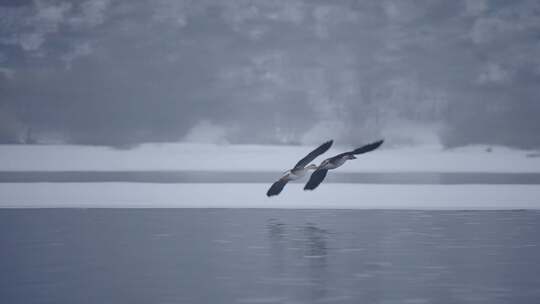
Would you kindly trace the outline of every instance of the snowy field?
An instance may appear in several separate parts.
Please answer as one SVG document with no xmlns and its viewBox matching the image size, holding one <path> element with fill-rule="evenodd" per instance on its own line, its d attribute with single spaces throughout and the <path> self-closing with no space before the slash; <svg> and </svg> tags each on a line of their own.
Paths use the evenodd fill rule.
<svg viewBox="0 0 540 304">
<path fill-rule="evenodd" d="M 302 191 L 302 184 L 289 184 L 280 196 L 268 198 L 264 195 L 269 184 L 243 184 L 239 183 L 229 184 L 158 184 L 136 183 L 0 183 L 0 207 L 104 207 L 127 208 L 132 207 L 155 208 L 167 207 L 180 208 L 294 208 L 307 209 L 311 208 L 324 209 L 479 209 L 540 209 L 540 185 L 406 185 L 324 184 L 312 192 Z"/>
<path fill-rule="evenodd" d="M 287 170 L 314 147 L 303 146 L 222 145 L 206 144 L 179 143 L 177 144 L 147 144 L 125 150 L 102 147 L 59 145 L 37 145 L 33 146 L 15 145 L 0 145 L 0 171 L 95 171 L 194 170 L 227 171 L 282 171 Z M 540 158 L 537 151 L 515 150 L 503 147 L 492 147 L 491 152 L 487 152 L 487 146 L 474 146 L 448 150 L 436 145 L 394 148 L 388 145 L 375 152 L 363 155 L 359 159 L 340 168 L 340 172 L 533 172 L 540 173 Z M 327 157 L 352 149 L 352 147 L 342 147 L 336 146 L 317 159 L 317 163 Z"/>
</svg>

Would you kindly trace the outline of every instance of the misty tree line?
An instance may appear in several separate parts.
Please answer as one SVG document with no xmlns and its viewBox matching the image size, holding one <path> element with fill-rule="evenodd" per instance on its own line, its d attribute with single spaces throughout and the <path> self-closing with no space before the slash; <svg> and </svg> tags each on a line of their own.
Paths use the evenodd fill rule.
<svg viewBox="0 0 540 304">
<path fill-rule="evenodd" d="M 517 0 L 510 5 L 492 2 L 473 5 L 468 1 L 430 1 L 413 4 L 402 1 L 223 1 L 208 0 L 186 3 L 182 1 L 116 1 L 85 15 L 83 5 L 57 2 L 38 7 L 32 2 L 0 7 L 4 19 L 0 34 L 0 143 L 34 143 L 57 142 L 119 146 L 129 146 L 144 142 L 178 142 L 187 138 L 196 139 L 199 133 L 192 131 L 206 121 L 204 130 L 215 128 L 217 136 L 230 143 L 292 144 L 318 142 L 318 137 L 331 137 L 343 142 L 362 142 L 400 130 L 402 138 L 425 129 L 432 132 L 448 147 L 472 144 L 506 145 L 525 148 L 540 148 L 540 101 L 540 63 L 538 59 L 539 1 Z M 408 130 L 405 125 L 418 126 Z"/>
<path fill-rule="evenodd" d="M 72 87 L 65 91 L 59 92 L 50 84 L 39 85 L 39 81 L 49 81 L 35 78 L 35 91 L 12 92 L 15 103 L 3 102 L 0 123 L 0 142 L 5 143 L 32 143 L 62 142 L 80 144 L 126 145 L 150 141 L 179 141 L 198 121 L 195 117 L 188 121 L 189 113 L 196 113 L 197 109 L 206 117 L 210 117 L 218 126 L 240 126 L 227 134 L 227 140 L 233 143 L 261 143 L 294 144 L 302 143 L 302 135 L 320 121 L 339 121 L 344 127 L 339 135 L 343 140 L 360 141 L 379 136 L 381 128 L 392 121 L 401 119 L 424 123 L 440 121 L 448 111 L 447 98 L 439 92 L 427 89 L 421 90 L 417 83 L 405 79 L 388 81 L 370 80 L 359 82 L 355 75 L 353 82 L 340 80 L 335 83 L 330 83 L 340 77 L 341 72 L 319 69 L 318 77 L 313 77 L 314 68 L 298 73 L 302 79 L 291 85 L 301 87 L 297 91 L 277 85 L 257 80 L 243 88 L 237 87 L 237 80 L 233 88 L 220 88 L 222 92 L 214 92 L 224 100 L 208 100 L 207 104 L 194 102 L 188 105 L 171 100 L 151 101 L 152 95 L 134 102 L 115 102 L 111 97 L 103 94 L 103 87 L 85 88 Z M 86 104 L 77 104 L 76 99 L 81 94 L 93 94 L 102 102 L 94 102 L 85 98 Z M 41 96 L 48 93 L 60 98 L 55 103 L 40 105 Z M 266 96 L 253 102 L 245 102 L 253 96 Z M 16 86 L 4 90 L 17 90 Z"/>
<path fill-rule="evenodd" d="M 471 85 L 461 100 L 452 100 L 453 95 L 442 88 L 431 88 L 412 77 L 387 78 L 370 75 L 360 75 L 352 69 L 344 73 L 342 69 L 318 68 L 289 68 L 276 72 L 278 64 L 271 62 L 258 77 L 251 75 L 253 71 L 242 71 L 243 75 L 230 76 L 225 80 L 215 80 L 213 85 L 202 92 L 188 84 L 181 86 L 171 82 L 165 88 L 179 95 L 162 94 L 163 87 L 131 87 L 129 83 L 115 83 L 132 92 L 128 96 L 118 93 L 116 88 L 109 92 L 106 87 L 118 79 L 104 79 L 90 83 L 69 81 L 71 71 L 53 71 L 49 74 L 33 75 L 27 79 L 2 79 L 2 100 L 0 106 L 0 143 L 26 143 L 26 144 L 54 142 L 119 146 L 131 145 L 143 142 L 180 141 L 202 119 L 207 119 L 226 130 L 226 141 L 234 143 L 300 144 L 304 134 L 320 121 L 339 121 L 343 127 L 338 135 L 343 141 L 358 142 L 381 136 L 381 130 L 399 120 L 411 121 L 427 127 L 439 122 L 444 126 L 439 135 L 446 146 L 456 146 L 474 143 L 501 144 L 522 147 L 538 147 L 540 141 L 536 136 L 538 128 L 538 103 L 528 103 L 529 95 L 516 89 L 492 87 L 488 90 L 479 90 Z M 252 76 L 247 82 L 238 81 L 237 77 L 246 77 L 243 73 Z M 199 97 L 192 100 L 182 100 L 182 94 Z M 201 74 L 196 81 L 203 81 L 209 75 Z M 277 80 L 266 79 L 275 71 Z M 514 100 L 514 96 L 522 96 L 525 100 Z M 33 82 L 30 90 L 27 81 Z"/>
</svg>

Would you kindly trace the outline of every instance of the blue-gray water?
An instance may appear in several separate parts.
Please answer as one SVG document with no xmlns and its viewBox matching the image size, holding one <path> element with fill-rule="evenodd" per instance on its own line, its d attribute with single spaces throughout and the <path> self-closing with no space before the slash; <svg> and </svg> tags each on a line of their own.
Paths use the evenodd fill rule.
<svg viewBox="0 0 540 304">
<path fill-rule="evenodd" d="M 0 209 L 0 303 L 20 303 L 410 303 L 540 303 L 540 211 L 395 211 L 202 209 Z"/>
</svg>

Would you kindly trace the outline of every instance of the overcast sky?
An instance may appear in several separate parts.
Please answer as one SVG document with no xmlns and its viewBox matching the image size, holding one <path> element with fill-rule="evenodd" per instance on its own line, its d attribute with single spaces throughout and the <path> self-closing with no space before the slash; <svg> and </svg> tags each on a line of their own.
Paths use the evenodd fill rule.
<svg viewBox="0 0 540 304">
<path fill-rule="evenodd" d="M 396 143 L 440 142 L 448 147 L 474 143 L 507 145 L 519 147 L 540 147 L 540 1 L 428 0 L 409 1 L 363 0 L 354 1 L 272 0 L 183 1 L 179 0 L 136 1 L 132 0 L 46 1 L 0 0 L 0 142 L 51 141 L 90 144 L 123 145 L 152 141 L 205 141 L 209 142 L 309 144 L 332 138 L 344 143 L 366 142 L 382 136 Z"/>
</svg>

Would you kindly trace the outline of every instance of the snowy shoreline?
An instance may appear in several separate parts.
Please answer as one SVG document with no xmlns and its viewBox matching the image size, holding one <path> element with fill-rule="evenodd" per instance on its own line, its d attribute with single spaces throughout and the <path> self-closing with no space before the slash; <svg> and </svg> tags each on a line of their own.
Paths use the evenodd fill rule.
<svg viewBox="0 0 540 304">
<path fill-rule="evenodd" d="M 533 152 L 493 146 L 489 153 L 486 147 L 475 146 L 449 150 L 436 146 L 425 146 L 394 148 L 388 147 L 366 154 L 344 166 L 315 192 L 302 192 L 302 183 L 288 185 L 282 195 L 272 198 L 265 197 L 269 181 L 281 170 L 286 170 L 313 147 L 293 146 L 221 145 L 180 143 L 175 144 L 145 144 L 129 150 L 121 150 L 104 147 L 57 145 L 0 145 L 0 168 L 6 179 L 0 186 L 0 208 L 49 208 L 54 207 L 79 208 L 125 208 L 130 207 L 153 208 L 262 208 L 371 209 L 494 209 L 540 209 L 540 185 L 519 180 L 512 182 L 502 179 L 495 184 L 455 184 L 443 182 L 440 174 L 464 174 L 470 177 L 477 173 L 532 175 L 540 173 L 540 158 Z M 54 183 L 39 179 L 31 183 L 24 183 L 24 178 L 32 172 L 50 176 L 73 176 L 75 171 L 94 172 L 99 175 L 121 172 L 125 176 L 114 180 L 97 179 L 85 183 L 67 179 Z M 156 172 L 175 175 L 174 171 L 192 171 L 193 175 L 176 177 L 187 182 L 200 178 L 197 183 L 138 183 L 133 180 L 121 180 L 127 176 L 141 175 L 148 176 Z M 352 183 L 352 175 L 363 173 L 383 176 L 394 183 Z M 244 180 L 218 179 L 229 172 L 243 172 Z M 348 150 L 344 147 L 333 147 L 325 156 Z M 212 184 L 207 178 L 213 171 L 217 177 Z M 415 173 L 420 183 L 407 182 Z M 410 175 L 396 181 L 394 174 Z M 253 176 L 249 183 L 245 183 L 245 176 Z M 424 184 L 427 179 L 437 182 Z M 23 176 L 23 180 L 16 180 L 17 176 Z"/>
<path fill-rule="evenodd" d="M 405 185 L 325 184 L 312 192 L 303 191 L 301 184 L 289 184 L 280 196 L 268 198 L 264 195 L 269 184 L 226 184 L 159 184 L 125 183 L 0 183 L 0 208 L 277 208 L 300 209 L 407 209 L 446 210 L 493 210 L 540 209 L 540 185 Z"/>
</svg>

